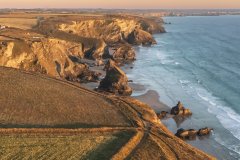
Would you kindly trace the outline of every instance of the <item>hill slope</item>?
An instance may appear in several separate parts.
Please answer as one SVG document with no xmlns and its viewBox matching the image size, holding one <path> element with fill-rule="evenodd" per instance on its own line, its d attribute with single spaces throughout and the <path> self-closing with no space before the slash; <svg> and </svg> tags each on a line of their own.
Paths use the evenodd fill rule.
<svg viewBox="0 0 240 160">
<path fill-rule="evenodd" d="M 12 159 L 20 155 L 24 158 L 43 159 L 47 157 L 56 158 L 89 159 L 126 159 L 212 159 L 214 158 L 190 146 L 170 133 L 161 123 L 157 118 L 153 110 L 147 105 L 128 97 L 122 97 L 108 96 L 84 89 L 71 83 L 50 78 L 42 75 L 29 73 L 4 67 L 0 67 L 0 136 L 0 140 L 2 148 L 0 156 L 8 159 Z M 13 150 L 11 145 L 14 141 L 16 144 Z"/>
</svg>

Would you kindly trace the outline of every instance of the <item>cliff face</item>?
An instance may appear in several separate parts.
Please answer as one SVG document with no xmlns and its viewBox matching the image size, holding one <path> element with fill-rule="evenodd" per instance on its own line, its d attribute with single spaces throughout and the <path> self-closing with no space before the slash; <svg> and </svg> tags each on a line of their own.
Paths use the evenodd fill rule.
<svg viewBox="0 0 240 160">
<path fill-rule="evenodd" d="M 102 58 L 107 58 L 111 57 L 108 50 L 108 46 L 113 46 L 116 48 L 116 52 L 112 56 L 112 58 L 118 61 L 127 61 L 135 59 L 135 52 L 129 44 L 137 44 L 150 45 L 156 43 L 151 34 L 152 33 L 162 31 L 160 26 L 152 21 L 142 19 L 139 17 L 103 16 L 97 17 L 89 17 L 85 18 L 80 16 L 76 17 L 58 17 L 48 18 L 43 21 L 39 22 L 38 26 L 33 31 L 13 28 L 8 28 L 0 31 L 0 35 L 8 39 L 0 42 L 0 65 L 3 66 L 27 70 L 28 71 L 35 71 L 47 74 L 54 77 L 58 77 L 73 81 L 78 81 L 82 82 L 89 81 L 94 81 L 98 79 L 98 75 L 95 73 L 89 70 L 86 64 L 79 63 L 81 59 L 85 58 L 90 59 L 97 60 L 100 65 L 102 62 Z"/>
<path fill-rule="evenodd" d="M 158 23 L 153 20 L 139 17 L 132 16 L 106 15 L 100 16 L 73 16 L 51 17 L 39 22 L 38 26 L 34 29 L 38 32 L 44 35 L 61 39 L 68 41 L 72 41 L 83 44 L 83 50 L 85 57 L 90 59 L 99 60 L 105 57 L 109 57 L 108 47 L 117 47 L 128 44 L 133 45 L 149 45 L 157 43 L 153 38 L 152 33 L 156 33 L 165 32 L 164 28 Z"/>
<path fill-rule="evenodd" d="M 109 60 L 105 66 L 106 74 L 105 78 L 101 80 L 100 85 L 99 84 L 98 90 L 103 91 L 105 91 L 116 94 L 123 95 L 127 96 L 132 94 L 132 90 L 130 86 L 128 84 L 128 79 L 125 73 L 117 66 L 113 60 Z"/>
<path fill-rule="evenodd" d="M 40 64 L 39 63 L 37 55 L 34 55 L 30 47 L 25 43 L 21 41 L 15 41 L 17 42 L 12 41 L 10 42 L 2 42 L 0 45 L 0 65 L 3 66 L 15 68 L 21 69 L 19 68 L 27 69 L 33 71 L 37 71 L 44 72 L 46 71 L 44 67 L 42 69 Z"/>
<path fill-rule="evenodd" d="M 109 56 L 108 46 L 105 42 L 104 40 L 99 37 L 90 37 L 92 36 L 87 37 L 83 34 L 79 35 L 74 34 L 60 30 L 59 31 L 58 25 L 59 27 L 60 23 L 64 23 L 68 24 L 68 18 L 60 19 L 62 18 L 56 17 L 51 19 L 52 18 L 47 19 L 39 24 L 35 29 L 35 32 L 39 33 L 48 37 L 52 37 L 66 41 L 71 42 L 73 42 L 81 45 L 81 49 L 83 53 L 84 54 L 80 57 L 82 58 L 86 58 L 96 60 L 100 60 L 104 56 Z"/>
<path fill-rule="evenodd" d="M 116 48 L 116 49 L 112 56 L 114 60 L 118 62 L 120 61 L 120 62 L 124 61 L 124 62 L 128 61 L 132 61 L 135 60 L 136 54 L 134 49 L 129 45 L 124 45 L 122 46 L 118 47 L 120 48 Z"/>
<path fill-rule="evenodd" d="M 93 72 L 89 71 L 87 64 L 78 63 L 77 59 L 81 59 L 84 55 L 83 50 L 83 46 L 80 44 L 72 42 L 69 42 L 62 40 L 54 38 L 37 38 L 33 41 L 27 38 L 23 39 L 1 42 L 0 45 L 0 65 L 3 66 L 21 69 L 28 71 L 36 71 L 41 73 L 45 73 L 53 77 L 57 77 L 66 79 L 74 81 L 94 81 L 97 79 L 97 75 Z"/>
<path fill-rule="evenodd" d="M 127 42 L 131 44 L 143 44 L 147 43 L 152 44 L 156 43 L 154 39 L 150 33 L 157 32 L 162 32 L 161 28 L 156 28 L 157 24 L 153 24 L 146 21 L 140 20 L 136 18 L 132 18 L 128 19 L 114 17 L 114 18 L 107 17 L 103 19 L 88 20 L 73 21 L 69 23 L 64 23 L 59 25 L 59 30 L 62 31 L 69 33 L 80 35 L 84 37 L 91 37 L 103 39 L 108 44 L 114 44 L 123 42 Z"/>
</svg>

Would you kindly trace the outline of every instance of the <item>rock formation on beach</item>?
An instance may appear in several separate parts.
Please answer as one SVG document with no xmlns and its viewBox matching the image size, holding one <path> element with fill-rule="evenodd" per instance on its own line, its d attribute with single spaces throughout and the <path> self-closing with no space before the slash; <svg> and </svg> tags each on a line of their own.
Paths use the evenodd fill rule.
<svg viewBox="0 0 240 160">
<path fill-rule="evenodd" d="M 171 114 L 174 115 L 178 115 L 187 116 L 192 115 L 192 112 L 188 109 L 185 108 L 180 101 L 179 101 L 177 105 L 171 109 Z"/>
<path fill-rule="evenodd" d="M 197 136 L 206 136 L 210 134 L 213 129 L 211 128 L 206 127 L 198 130 L 191 129 L 185 130 L 183 128 L 179 129 L 178 130 L 176 134 L 175 135 L 180 138 L 186 140 L 195 140 Z"/>
<path fill-rule="evenodd" d="M 197 131 L 193 129 L 191 129 L 185 130 L 181 128 L 182 129 L 179 129 L 175 135 L 178 137 L 182 139 L 191 140 L 197 139 L 196 138 L 198 131 Z"/>
<path fill-rule="evenodd" d="M 105 67 L 106 73 L 106 74 L 105 78 L 101 80 L 99 87 L 98 85 L 98 90 L 100 91 L 104 91 L 116 94 L 123 95 L 131 95 L 132 93 L 132 89 L 129 87 L 128 83 L 128 79 L 125 73 L 118 67 L 114 61 L 110 59 L 107 63 Z"/>
<path fill-rule="evenodd" d="M 197 134 L 199 135 L 197 136 L 202 136 L 209 135 L 211 132 L 212 131 L 214 130 L 212 128 L 204 127 L 206 128 L 199 129 Z"/>
</svg>

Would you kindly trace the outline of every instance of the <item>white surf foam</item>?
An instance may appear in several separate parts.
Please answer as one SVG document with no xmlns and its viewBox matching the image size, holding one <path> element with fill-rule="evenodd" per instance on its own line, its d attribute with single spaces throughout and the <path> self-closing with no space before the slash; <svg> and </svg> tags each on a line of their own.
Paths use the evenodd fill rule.
<svg viewBox="0 0 240 160">
<path fill-rule="evenodd" d="M 175 62 L 175 65 L 179 65 L 180 63 L 179 62 Z"/>
<path fill-rule="evenodd" d="M 158 51 L 160 52 L 156 52 L 158 53 L 156 54 L 158 59 L 159 60 L 161 64 L 165 65 L 166 64 L 175 64 L 175 62 L 171 57 L 170 55 L 167 55 L 162 52 Z"/>
<path fill-rule="evenodd" d="M 232 109 L 226 105 L 225 104 L 225 103 L 218 98 L 213 96 L 213 95 L 206 90 L 202 88 L 198 88 L 197 91 L 197 95 L 203 100 L 208 103 L 209 103 L 208 111 L 212 114 L 216 116 L 225 129 L 227 129 L 233 136 L 239 140 L 240 140 L 240 115 L 238 114 Z M 215 139 L 221 144 L 227 147 L 227 148 L 240 154 L 240 144 L 238 145 L 229 145 L 223 142 L 225 141 L 219 137 Z"/>
<path fill-rule="evenodd" d="M 186 84 L 187 86 L 190 82 L 191 81 L 185 80 L 179 80 L 180 83 L 185 86 Z"/>
</svg>

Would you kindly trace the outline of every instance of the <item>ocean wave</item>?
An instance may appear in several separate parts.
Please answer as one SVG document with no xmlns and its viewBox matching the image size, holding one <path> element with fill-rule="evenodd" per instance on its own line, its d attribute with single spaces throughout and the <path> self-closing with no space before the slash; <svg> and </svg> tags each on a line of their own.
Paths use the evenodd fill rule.
<svg viewBox="0 0 240 160">
<path fill-rule="evenodd" d="M 240 149 L 240 144 L 233 144 L 235 145 L 231 144 L 230 144 L 226 142 L 221 138 L 219 137 L 221 136 L 215 135 L 215 140 L 220 144 L 223 146 L 227 147 L 230 151 L 230 155 L 236 158 L 237 159 L 239 159 Z"/>
<path fill-rule="evenodd" d="M 182 85 L 186 85 L 190 83 L 190 81 L 186 80 L 179 80 L 179 81 Z"/>
<path fill-rule="evenodd" d="M 192 85 L 194 85 L 190 82 L 192 81 L 186 80 L 178 80 L 181 85 L 182 88 L 189 94 L 191 94 L 193 87 Z"/>
<path fill-rule="evenodd" d="M 179 65 L 180 63 L 179 62 L 175 62 L 175 65 Z"/>
<path fill-rule="evenodd" d="M 162 41 L 158 39 L 157 40 L 158 44 L 163 44 L 165 45 L 170 44 L 164 41 Z"/>
<path fill-rule="evenodd" d="M 161 62 L 160 63 L 164 65 L 169 64 L 179 65 L 180 63 L 175 61 L 175 60 L 172 59 L 172 56 L 164 54 L 163 52 L 157 52 L 156 57 L 157 55 L 157 59 Z"/>
<path fill-rule="evenodd" d="M 202 88 L 198 88 L 197 90 L 197 94 L 201 99 L 210 104 L 208 107 L 208 112 L 209 112 L 217 117 L 217 118 L 224 128 L 228 130 L 233 136 L 239 140 L 240 140 L 240 115 L 238 114 L 232 109 L 226 105 L 223 101 L 218 98 L 213 96 L 211 93 L 206 90 Z M 225 146 L 229 149 L 240 154 L 240 144 L 238 145 L 231 145 L 224 143 L 224 140 L 218 137 L 215 137 L 215 140 L 219 142 L 221 144 Z"/>
</svg>

